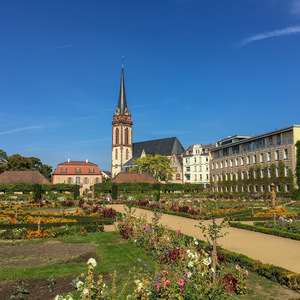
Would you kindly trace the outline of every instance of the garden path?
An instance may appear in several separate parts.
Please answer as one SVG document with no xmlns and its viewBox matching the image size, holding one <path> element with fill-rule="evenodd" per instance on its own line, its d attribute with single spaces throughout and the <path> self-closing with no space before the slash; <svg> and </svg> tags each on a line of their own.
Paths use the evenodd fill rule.
<svg viewBox="0 0 300 300">
<path fill-rule="evenodd" d="M 257 259 L 264 263 L 272 264 L 300 274 L 300 241 L 293 240 L 241 229 L 229 227 L 223 230 L 229 232 L 226 236 L 218 240 L 218 244 L 223 248 L 234 252 L 243 254 L 253 259 Z M 159 223 L 168 227 L 171 229 L 178 230 L 187 235 L 194 236 L 201 240 L 205 240 L 200 228 L 195 227 L 199 225 L 199 221 L 178 216 L 163 214 Z M 135 208 L 135 215 L 146 215 L 150 222 L 154 214 L 151 211 Z M 108 205 L 119 212 L 125 212 L 124 206 L 119 204 L 120 205 Z M 212 222 L 208 220 L 209 221 L 203 221 L 203 224 L 209 224 Z"/>
</svg>

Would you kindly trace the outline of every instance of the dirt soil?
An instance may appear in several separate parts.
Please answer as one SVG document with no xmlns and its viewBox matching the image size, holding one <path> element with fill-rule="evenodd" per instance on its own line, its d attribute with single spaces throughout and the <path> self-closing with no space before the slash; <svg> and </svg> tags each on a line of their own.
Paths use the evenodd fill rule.
<svg viewBox="0 0 300 300">
<path fill-rule="evenodd" d="M 40 266 L 67 263 L 75 263 L 86 262 L 90 257 L 97 258 L 96 250 L 90 243 L 64 243 L 56 241 L 50 241 L 43 244 L 31 245 L 1 246 L 0 249 L 0 268 Z M 19 286 L 25 285 L 28 290 L 29 294 L 23 294 L 23 299 L 42 300 L 53 299 L 58 294 L 66 293 L 72 290 L 71 281 L 76 278 L 76 276 L 63 278 L 61 277 L 55 277 L 55 282 L 53 291 L 50 293 L 49 284 L 46 279 L 7 280 L 0 282 L 0 299 L 5 300 L 10 299 L 10 297 Z"/>
</svg>

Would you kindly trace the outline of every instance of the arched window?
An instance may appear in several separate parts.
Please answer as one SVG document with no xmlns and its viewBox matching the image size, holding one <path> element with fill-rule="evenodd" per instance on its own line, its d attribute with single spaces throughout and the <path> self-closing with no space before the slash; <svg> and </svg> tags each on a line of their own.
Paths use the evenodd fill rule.
<svg viewBox="0 0 300 300">
<path fill-rule="evenodd" d="M 130 158 L 129 157 L 129 152 L 127 148 L 126 150 L 126 159 Z"/>
<path fill-rule="evenodd" d="M 115 135 L 116 133 L 115 142 L 117 144 L 119 144 L 119 128 L 116 128 Z"/>
<path fill-rule="evenodd" d="M 116 149 L 115 154 L 115 159 L 118 159 L 118 149 Z"/>
<path fill-rule="evenodd" d="M 180 180 L 181 178 L 180 174 L 178 172 L 176 175 L 176 180 Z"/>
<path fill-rule="evenodd" d="M 125 131 L 125 144 L 129 144 L 129 139 L 128 128 L 126 128 Z"/>
</svg>

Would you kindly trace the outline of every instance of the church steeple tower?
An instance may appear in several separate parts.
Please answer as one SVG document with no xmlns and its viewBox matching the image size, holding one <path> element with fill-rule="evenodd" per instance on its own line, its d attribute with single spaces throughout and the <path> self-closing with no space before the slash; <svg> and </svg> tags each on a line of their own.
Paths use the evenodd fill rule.
<svg viewBox="0 0 300 300">
<path fill-rule="evenodd" d="M 112 167 L 111 165 L 112 178 L 120 172 L 121 172 L 123 166 L 132 156 L 132 123 L 130 111 L 127 106 L 124 78 L 124 67 L 122 62 L 121 78 L 118 105 L 114 113 L 112 125 Z"/>
</svg>

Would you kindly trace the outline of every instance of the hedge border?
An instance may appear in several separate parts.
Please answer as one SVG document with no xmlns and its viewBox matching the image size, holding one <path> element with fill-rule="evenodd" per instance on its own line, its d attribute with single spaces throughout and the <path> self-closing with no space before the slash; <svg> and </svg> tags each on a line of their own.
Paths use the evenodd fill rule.
<svg viewBox="0 0 300 300">
<path fill-rule="evenodd" d="M 300 234 L 286 232 L 276 229 L 267 228 L 260 226 L 251 225 L 247 224 L 243 224 L 239 222 L 236 223 L 230 222 L 230 226 L 233 227 L 247 230 L 251 231 L 260 232 L 260 233 L 272 235 L 281 237 L 286 238 L 288 238 L 296 240 L 300 240 Z"/>
</svg>

